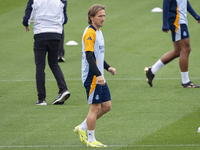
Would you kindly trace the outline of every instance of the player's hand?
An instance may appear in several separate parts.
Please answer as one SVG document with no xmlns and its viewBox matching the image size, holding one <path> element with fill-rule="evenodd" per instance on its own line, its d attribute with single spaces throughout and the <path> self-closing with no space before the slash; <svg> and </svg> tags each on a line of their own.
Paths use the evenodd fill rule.
<svg viewBox="0 0 200 150">
<path fill-rule="evenodd" d="M 162 32 L 169 33 L 169 31 L 168 31 L 164 31 Z"/>
<path fill-rule="evenodd" d="M 109 66 L 108 71 L 112 74 L 110 75 L 115 75 L 116 73 L 116 68 L 110 67 Z"/>
<path fill-rule="evenodd" d="M 104 86 L 105 84 L 103 76 L 98 76 L 97 78 L 96 76 L 97 82 L 98 84 Z"/>
<path fill-rule="evenodd" d="M 30 29 L 28 25 L 26 28 L 26 32 L 30 31 Z"/>
<path fill-rule="evenodd" d="M 199 24 L 200 22 L 200 16 L 198 15 L 194 18 L 196 19 Z"/>
</svg>

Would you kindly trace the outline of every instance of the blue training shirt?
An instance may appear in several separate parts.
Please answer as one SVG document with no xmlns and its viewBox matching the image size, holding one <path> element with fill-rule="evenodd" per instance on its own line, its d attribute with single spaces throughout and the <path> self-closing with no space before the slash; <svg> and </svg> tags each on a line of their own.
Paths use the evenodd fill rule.
<svg viewBox="0 0 200 150">
<path fill-rule="evenodd" d="M 179 24 L 188 24 L 187 19 L 187 10 L 196 20 L 200 20 L 200 16 L 198 16 L 191 6 L 188 0 L 163 0 L 163 25 L 162 30 L 164 31 L 168 31 L 169 29 L 169 25 L 175 25 L 177 30 L 179 26 L 181 25 Z"/>
</svg>

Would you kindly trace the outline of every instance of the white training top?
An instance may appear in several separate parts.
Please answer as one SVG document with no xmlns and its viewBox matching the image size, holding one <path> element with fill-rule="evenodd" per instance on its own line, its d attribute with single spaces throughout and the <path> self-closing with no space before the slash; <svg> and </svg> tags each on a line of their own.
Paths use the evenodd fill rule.
<svg viewBox="0 0 200 150">
<path fill-rule="evenodd" d="M 59 0 L 34 0 L 34 2 L 32 6 L 33 10 L 30 17 L 29 22 L 30 24 L 30 20 L 33 18 L 34 22 L 33 26 L 34 34 L 38 34 L 43 33 L 50 32 L 62 34 L 63 25 L 64 21 L 64 17 L 63 10 L 64 4 Z"/>
<path fill-rule="evenodd" d="M 94 52 L 94 57 L 97 67 L 101 73 L 101 74 L 103 77 L 105 82 L 106 82 L 104 76 L 104 55 L 105 49 L 104 42 L 104 38 L 101 30 L 97 30 L 91 25 L 85 29 L 82 39 L 82 82 L 84 86 L 92 84 L 97 84 L 96 79 L 96 77 L 92 72 L 87 61 L 85 52 L 89 51 Z"/>
</svg>

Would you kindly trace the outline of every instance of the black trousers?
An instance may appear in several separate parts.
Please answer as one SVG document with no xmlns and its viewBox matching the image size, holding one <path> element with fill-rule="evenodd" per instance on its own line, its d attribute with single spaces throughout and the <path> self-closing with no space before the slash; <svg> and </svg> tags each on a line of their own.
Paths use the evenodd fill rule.
<svg viewBox="0 0 200 150">
<path fill-rule="evenodd" d="M 62 36 L 60 43 L 59 53 L 58 56 L 60 57 L 64 56 L 65 52 L 64 45 L 64 27 L 63 29 L 61 37 Z"/>
<path fill-rule="evenodd" d="M 45 100 L 46 96 L 45 81 L 45 72 L 46 58 L 47 52 L 48 54 L 48 63 L 51 70 L 57 82 L 58 87 L 59 89 L 59 93 L 63 92 L 64 90 L 68 90 L 64 77 L 64 76 L 59 65 L 58 64 L 58 51 L 60 47 L 60 40 L 47 40 L 43 41 L 35 41 L 34 44 L 34 52 L 36 68 L 36 82 L 38 94 L 38 99 L 41 100 Z"/>
</svg>

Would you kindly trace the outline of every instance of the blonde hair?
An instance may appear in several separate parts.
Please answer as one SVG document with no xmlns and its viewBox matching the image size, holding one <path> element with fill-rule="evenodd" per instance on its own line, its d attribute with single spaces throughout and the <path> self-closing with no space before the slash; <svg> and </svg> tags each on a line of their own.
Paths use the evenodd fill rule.
<svg viewBox="0 0 200 150">
<path fill-rule="evenodd" d="M 98 11 L 103 9 L 104 11 L 106 6 L 104 5 L 96 4 L 92 6 L 91 6 L 88 12 L 88 20 L 87 20 L 89 25 L 90 23 L 91 25 L 92 21 L 90 18 L 90 17 L 94 17 L 97 13 Z"/>
</svg>

